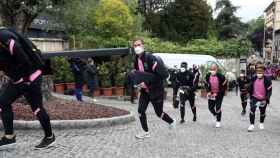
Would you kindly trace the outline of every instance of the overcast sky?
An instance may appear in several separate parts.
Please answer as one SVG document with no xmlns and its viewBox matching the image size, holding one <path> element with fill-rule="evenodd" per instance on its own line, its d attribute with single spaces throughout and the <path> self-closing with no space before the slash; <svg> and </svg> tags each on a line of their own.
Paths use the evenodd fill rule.
<svg viewBox="0 0 280 158">
<path fill-rule="evenodd" d="M 234 5 L 236 6 L 240 6 L 240 8 L 237 13 L 237 16 L 240 17 L 243 22 L 246 22 L 250 20 L 258 17 L 264 14 L 263 13 L 263 12 L 269 5 L 273 0 L 231 0 Z M 215 6 L 216 0 L 208 0 L 213 8 L 215 8 Z"/>
</svg>

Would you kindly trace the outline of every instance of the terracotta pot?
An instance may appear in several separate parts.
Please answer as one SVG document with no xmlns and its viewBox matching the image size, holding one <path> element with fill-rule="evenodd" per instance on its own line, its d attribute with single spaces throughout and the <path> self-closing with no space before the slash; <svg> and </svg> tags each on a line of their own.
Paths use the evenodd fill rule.
<svg viewBox="0 0 280 158">
<path fill-rule="evenodd" d="M 65 88 L 65 84 L 63 83 L 59 84 L 55 84 L 55 92 L 58 93 L 62 93 L 63 95 Z"/>
<path fill-rule="evenodd" d="M 134 89 L 134 95 L 135 99 L 138 99 L 139 95 L 139 91 L 136 89 Z"/>
<path fill-rule="evenodd" d="M 116 95 L 116 91 L 117 87 L 111 87 L 112 89 L 112 94 L 115 95 Z"/>
<path fill-rule="evenodd" d="M 75 83 L 66 83 L 66 86 L 68 90 L 73 89 L 75 89 Z"/>
<path fill-rule="evenodd" d="M 124 87 L 115 87 L 115 95 L 118 96 L 123 96 L 124 94 Z"/>
<path fill-rule="evenodd" d="M 93 95 L 94 97 L 99 96 L 100 96 L 101 93 L 99 88 L 95 88 L 97 89 L 94 89 Z"/>
<path fill-rule="evenodd" d="M 112 88 L 102 88 L 103 94 L 105 96 L 112 96 Z"/>
<path fill-rule="evenodd" d="M 87 85 L 83 85 L 83 90 L 82 91 L 84 92 L 88 92 L 89 90 Z"/>
</svg>

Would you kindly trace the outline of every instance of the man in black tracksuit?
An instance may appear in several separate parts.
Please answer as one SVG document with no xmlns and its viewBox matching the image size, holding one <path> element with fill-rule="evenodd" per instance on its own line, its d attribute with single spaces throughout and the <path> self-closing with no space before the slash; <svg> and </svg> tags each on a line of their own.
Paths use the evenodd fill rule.
<svg viewBox="0 0 280 158">
<path fill-rule="evenodd" d="M 210 112 L 216 117 L 216 128 L 220 128 L 221 127 L 221 123 L 222 111 L 221 109 L 223 98 L 224 97 L 227 84 L 227 80 L 226 80 L 224 75 L 220 73 L 216 72 L 218 71 L 218 68 L 216 64 L 212 64 L 211 67 L 210 73 L 207 74 L 205 79 L 206 81 L 205 86 L 208 93 L 208 104 Z"/>
<path fill-rule="evenodd" d="M 192 74 L 193 72 L 194 78 L 193 83 L 195 91 L 198 87 L 200 77 L 200 73 L 198 67 L 195 65 L 193 65 Z"/>
<path fill-rule="evenodd" d="M 248 64 L 247 74 L 247 78 L 250 80 L 254 77 L 256 76 L 255 65 L 250 63 L 251 64 Z"/>
<path fill-rule="evenodd" d="M 179 98 L 177 97 L 177 93 L 179 88 L 179 84 L 177 79 L 177 75 L 178 71 L 175 67 L 174 69 L 170 69 L 169 72 L 170 72 L 170 76 L 169 80 L 171 83 L 173 91 L 173 106 L 174 108 L 178 108 L 179 102 Z"/>
<path fill-rule="evenodd" d="M 1 138 L 0 142 L 0 146 L 15 143 L 16 141 L 16 135 L 14 134 L 13 123 L 14 116 L 11 104 L 18 98 L 22 95 L 25 97 L 30 104 L 33 112 L 40 122 L 45 134 L 45 136 L 39 145 L 36 146 L 36 148 L 42 148 L 46 147 L 55 141 L 55 137 L 52 130 L 49 117 L 46 111 L 43 106 L 42 101 L 41 82 L 42 84 L 42 67 L 40 67 L 31 62 L 31 55 L 34 55 L 32 49 L 25 44 L 24 43 L 20 35 L 13 31 L 9 29 L 4 28 L 0 30 L 0 63 L 5 73 L 10 79 L 9 83 L 5 87 L 0 95 L 0 111 L 4 128 L 5 130 L 5 135 Z"/>
<path fill-rule="evenodd" d="M 181 119 L 180 123 L 184 123 L 185 122 L 184 118 L 185 114 L 185 103 L 188 99 L 192 110 L 193 116 L 193 120 L 195 123 L 196 119 L 196 108 L 194 104 L 195 100 L 195 95 L 194 90 L 195 92 L 194 83 L 194 77 L 191 71 L 187 70 L 188 66 L 186 62 L 182 62 L 181 65 L 180 71 L 181 72 L 177 73 L 177 78 L 179 85 L 179 94 L 178 94 L 180 98 L 180 109 Z"/>
<path fill-rule="evenodd" d="M 237 80 L 237 82 L 240 92 L 240 96 L 241 100 L 242 110 L 241 114 L 243 117 L 246 113 L 247 102 L 248 96 L 249 80 L 246 75 L 245 70 L 241 70 L 240 76 Z"/>
<path fill-rule="evenodd" d="M 144 43 L 142 39 L 137 39 L 133 41 L 133 46 L 136 56 L 136 58 L 134 63 L 135 71 L 130 74 L 133 81 L 134 81 L 134 85 L 138 85 L 141 89 L 140 94 L 138 111 L 141 124 L 142 128 L 145 131 L 136 135 L 136 138 L 141 139 L 145 138 L 150 137 L 147 122 L 146 116 L 146 112 L 149 102 L 151 102 L 153 106 L 157 116 L 169 124 L 171 128 L 175 128 L 176 122 L 170 116 L 163 111 L 164 90 L 163 81 L 162 77 L 159 74 L 161 70 L 159 64 L 158 66 L 158 61 L 155 56 L 149 54 L 144 51 Z"/>
<path fill-rule="evenodd" d="M 262 131 L 264 128 L 264 122 L 266 115 L 266 108 L 267 106 L 270 102 L 270 98 L 272 94 L 272 83 L 270 79 L 268 77 L 264 76 L 264 65 L 259 63 L 256 66 L 256 76 L 251 79 L 251 83 L 249 88 L 250 100 L 250 116 L 249 114 L 250 121 L 250 125 L 248 129 L 248 132 L 252 132 L 254 130 L 255 116 L 255 112 L 258 107 L 260 111 L 260 122 L 259 127 Z"/>
</svg>

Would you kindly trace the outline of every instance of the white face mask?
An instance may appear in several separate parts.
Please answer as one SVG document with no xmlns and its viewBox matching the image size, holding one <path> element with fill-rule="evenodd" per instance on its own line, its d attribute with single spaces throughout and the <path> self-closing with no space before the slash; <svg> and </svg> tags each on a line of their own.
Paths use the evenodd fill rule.
<svg viewBox="0 0 280 158">
<path fill-rule="evenodd" d="M 259 78 L 262 78 L 263 76 L 263 74 L 257 74 L 258 79 Z"/>
<path fill-rule="evenodd" d="M 139 46 L 137 47 L 135 47 L 134 50 L 137 55 L 139 55 L 143 53 L 144 52 L 144 48 Z"/>
<path fill-rule="evenodd" d="M 182 72 L 185 72 L 187 70 L 184 68 L 180 68 L 181 73 Z"/>
<path fill-rule="evenodd" d="M 210 72 L 212 76 L 216 75 L 216 71 L 210 71 Z"/>
</svg>

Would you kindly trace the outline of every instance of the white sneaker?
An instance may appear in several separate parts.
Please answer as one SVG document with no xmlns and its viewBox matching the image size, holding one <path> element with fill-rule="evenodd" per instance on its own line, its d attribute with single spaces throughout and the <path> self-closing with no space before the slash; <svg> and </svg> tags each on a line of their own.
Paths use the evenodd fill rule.
<svg viewBox="0 0 280 158">
<path fill-rule="evenodd" d="M 172 122 L 169 126 L 170 129 L 175 129 L 176 127 L 176 120 L 174 120 L 173 123 Z"/>
<path fill-rule="evenodd" d="M 216 124 L 217 125 L 214 127 L 219 128 L 221 127 L 221 123 L 217 121 Z"/>
<path fill-rule="evenodd" d="M 264 125 L 265 124 L 261 123 L 259 125 L 260 130 L 264 130 Z"/>
<path fill-rule="evenodd" d="M 97 102 L 97 99 L 93 99 L 93 102 Z"/>
<path fill-rule="evenodd" d="M 254 129 L 254 125 L 250 125 L 248 128 L 248 132 L 252 132 Z"/>
<path fill-rule="evenodd" d="M 151 137 L 150 133 L 148 132 L 143 132 L 141 133 L 140 133 L 134 136 L 138 139 L 142 139 Z"/>
</svg>

